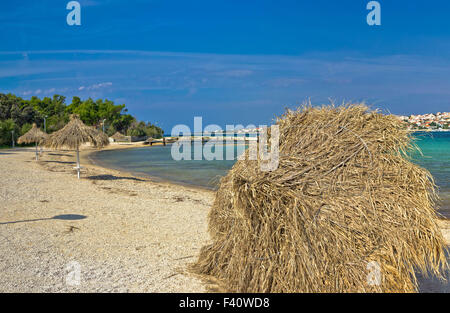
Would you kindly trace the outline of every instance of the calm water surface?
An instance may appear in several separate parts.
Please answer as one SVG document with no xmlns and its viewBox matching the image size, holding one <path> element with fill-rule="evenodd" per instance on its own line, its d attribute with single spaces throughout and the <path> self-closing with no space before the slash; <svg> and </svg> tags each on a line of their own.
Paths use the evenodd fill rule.
<svg viewBox="0 0 450 313">
<path fill-rule="evenodd" d="M 214 160 L 210 161 L 204 160 L 194 160 L 194 145 L 192 145 L 191 154 L 191 160 L 186 160 L 174 161 L 171 155 L 172 144 L 165 146 L 160 146 L 136 148 L 119 150 L 109 150 L 101 151 L 91 156 L 94 161 L 106 167 L 125 170 L 129 172 L 170 181 L 203 187 L 211 189 L 216 189 L 220 177 L 225 175 L 235 162 L 235 160 Z M 242 144 L 238 145 L 222 146 L 224 158 L 225 159 L 227 149 L 232 149 L 234 157 L 245 150 L 246 146 Z M 197 146 L 202 148 L 201 143 Z"/>
<path fill-rule="evenodd" d="M 199 186 L 212 189 L 216 188 L 219 180 L 234 164 L 235 160 L 212 161 L 202 160 L 187 160 L 175 161 L 171 156 L 171 145 L 165 146 L 145 147 L 132 149 L 100 151 L 92 156 L 93 160 L 104 166 L 128 171 L 140 175 L 154 177 L 175 182 Z M 442 200 L 440 213 L 450 218 L 450 132 L 429 132 L 425 133 L 415 133 L 416 142 L 424 154 L 413 154 L 413 161 L 429 170 L 433 176 L 439 188 L 439 193 Z M 233 155 L 237 156 L 246 148 L 242 144 L 223 146 L 223 156 L 227 149 L 233 149 Z M 194 155 L 194 149 L 191 149 L 192 159 Z"/>
</svg>

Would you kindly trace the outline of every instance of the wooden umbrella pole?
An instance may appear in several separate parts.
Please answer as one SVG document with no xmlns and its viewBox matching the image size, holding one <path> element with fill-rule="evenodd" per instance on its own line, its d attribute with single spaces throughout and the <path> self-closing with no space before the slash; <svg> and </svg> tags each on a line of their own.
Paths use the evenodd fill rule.
<svg viewBox="0 0 450 313">
<path fill-rule="evenodd" d="M 36 141 L 36 162 L 38 159 L 38 144 Z"/>
<path fill-rule="evenodd" d="M 77 171 L 78 179 L 80 179 L 80 165 L 79 152 L 79 148 L 78 145 L 76 149 L 77 157 Z"/>
</svg>

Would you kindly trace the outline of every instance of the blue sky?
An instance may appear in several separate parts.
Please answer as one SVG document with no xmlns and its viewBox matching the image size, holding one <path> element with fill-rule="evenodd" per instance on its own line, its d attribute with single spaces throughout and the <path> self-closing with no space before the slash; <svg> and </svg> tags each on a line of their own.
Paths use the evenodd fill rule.
<svg viewBox="0 0 450 313">
<path fill-rule="evenodd" d="M 398 114 L 450 111 L 450 1 L 381 1 L 381 26 L 368 26 L 366 22 L 368 0 L 315 1 L 213 0 L 206 1 L 138 0 L 119 1 L 81 0 L 81 26 L 67 26 L 67 1 L 10 1 L 2 3 L 0 13 L 0 92 L 11 92 L 26 98 L 36 95 L 40 97 L 63 94 L 71 101 L 72 96 L 107 98 L 119 104 L 125 103 L 132 114 L 145 121 L 157 122 L 168 132 L 173 125 L 180 123 L 191 125 L 195 116 L 203 116 L 204 124 L 267 124 L 287 107 L 292 107 L 309 97 L 316 104 L 327 103 L 328 99 L 366 101 L 374 107 Z"/>
</svg>

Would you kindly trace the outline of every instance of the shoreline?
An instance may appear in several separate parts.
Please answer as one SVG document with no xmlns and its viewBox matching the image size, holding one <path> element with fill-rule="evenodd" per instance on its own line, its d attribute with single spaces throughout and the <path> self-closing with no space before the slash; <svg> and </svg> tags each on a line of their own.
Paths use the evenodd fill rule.
<svg viewBox="0 0 450 313">
<path fill-rule="evenodd" d="M 83 148 L 82 178 L 78 180 L 73 169 L 75 158 L 74 151 L 46 151 L 39 161 L 34 161 L 34 150 L 30 148 L 7 149 L 0 152 L 0 177 L 3 183 L 0 189 L 0 242 L 2 273 L 0 277 L 0 292 L 224 292 L 223 287 L 212 279 L 196 276 L 187 270 L 190 263 L 194 262 L 201 248 L 209 242 L 207 217 L 214 199 L 214 192 L 170 183 L 156 182 L 131 175 L 121 171 L 101 167 L 86 162 L 90 153 L 98 150 Z M 81 266 L 81 285 L 67 285 L 67 265 L 76 262 Z M 450 221 L 440 220 L 438 225 L 450 245 Z M 82 219 L 59 219 L 58 216 L 82 216 Z M 433 282 L 430 288 L 442 288 L 439 282 Z"/>
<path fill-rule="evenodd" d="M 129 172 L 122 170 L 114 169 L 98 164 L 93 160 L 89 156 L 103 150 L 120 150 L 133 148 L 137 148 L 148 147 L 141 144 L 135 143 L 137 144 L 130 144 L 126 147 L 119 147 L 112 145 L 106 146 L 108 147 L 101 150 L 85 150 L 80 153 L 81 163 L 85 162 L 91 166 L 96 168 L 125 174 L 130 175 L 136 178 L 143 179 L 147 179 L 154 183 L 159 183 L 164 184 L 168 186 L 178 187 L 185 187 L 185 188 L 197 190 L 205 192 L 215 193 L 215 191 L 210 189 L 199 186 L 174 182 L 167 180 L 160 179 L 157 177 L 145 177 L 145 175 L 136 175 L 135 173 Z M 446 218 L 444 215 L 438 214 L 437 222 L 442 232 L 447 245 L 450 246 L 450 218 Z M 162 145 L 161 143 L 156 145 Z"/>
<path fill-rule="evenodd" d="M 204 281 L 187 270 L 189 264 L 195 261 L 201 247 L 208 243 L 207 218 L 214 196 L 214 192 L 140 178 L 123 172 L 86 163 L 87 157 L 94 149 L 83 149 L 84 160 L 81 179 L 77 179 L 74 169 L 75 153 L 67 150 L 53 151 L 45 150 L 39 161 L 34 161 L 34 150 L 30 148 L 17 148 L 0 151 L 0 177 L 3 183 L 0 190 L 0 242 L 2 274 L 0 274 L 0 292 L 204 292 L 210 290 L 217 290 L 214 283 Z M 81 266 L 81 285 L 70 285 L 66 284 L 67 266 L 76 261 Z M 70 219 L 78 215 L 79 219 Z"/>
<path fill-rule="evenodd" d="M 91 166 L 96 167 L 100 169 L 105 169 L 122 173 L 133 176 L 133 177 L 142 179 L 146 179 L 156 183 L 160 183 L 165 184 L 185 187 L 203 191 L 215 192 L 215 190 L 210 188 L 205 187 L 192 184 L 179 182 L 175 181 L 171 181 L 166 179 L 155 176 L 142 174 L 131 172 L 121 169 L 112 168 L 92 159 L 91 156 L 96 154 L 102 151 L 109 150 L 122 150 L 138 148 L 150 148 L 154 146 L 162 146 L 162 143 L 155 144 L 151 146 L 143 145 L 142 142 L 137 142 L 134 144 L 126 144 L 125 147 L 117 147 L 123 144 L 113 145 L 109 145 L 102 149 L 92 149 L 80 151 L 80 162 L 83 164 L 88 164 Z"/>
</svg>

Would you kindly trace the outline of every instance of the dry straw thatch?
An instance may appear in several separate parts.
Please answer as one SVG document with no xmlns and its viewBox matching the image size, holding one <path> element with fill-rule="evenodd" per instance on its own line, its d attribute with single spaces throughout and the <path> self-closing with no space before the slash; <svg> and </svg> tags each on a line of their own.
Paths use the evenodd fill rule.
<svg viewBox="0 0 450 313">
<path fill-rule="evenodd" d="M 69 123 L 64 127 L 48 136 L 48 137 L 44 142 L 44 146 L 55 149 L 67 148 L 76 150 L 77 154 L 77 165 L 76 169 L 78 174 L 78 178 L 80 178 L 80 170 L 79 149 L 82 144 L 86 143 L 90 143 L 92 146 L 101 148 L 102 147 L 109 144 L 108 136 L 92 127 L 86 125 L 82 122 L 77 114 L 71 115 Z"/>
<path fill-rule="evenodd" d="M 18 142 L 20 144 L 24 143 L 26 144 L 31 143 L 35 143 L 36 149 L 36 160 L 38 160 L 38 146 L 42 141 L 46 139 L 48 135 L 40 130 L 35 123 L 33 123 L 32 128 L 26 133 L 23 136 L 19 137 Z"/>
<path fill-rule="evenodd" d="M 231 291 L 244 292 L 417 292 L 415 270 L 440 275 L 448 268 L 443 237 L 437 225 L 435 184 L 429 172 L 411 162 L 408 155 L 416 147 L 396 117 L 371 111 L 363 104 L 349 104 L 338 107 L 330 106 L 315 108 L 308 105 L 294 111 L 289 110 L 277 120 L 280 132 L 278 169 L 270 172 L 260 170 L 259 161 L 239 160 L 222 180 L 209 216 L 209 229 L 213 243 L 202 248 L 198 261 L 192 266 L 195 272 L 214 276 L 223 282 Z"/>
<path fill-rule="evenodd" d="M 125 140 L 126 138 L 126 136 L 125 136 L 119 132 L 118 131 L 113 135 L 110 137 L 112 138 L 116 141 L 121 140 Z"/>
<path fill-rule="evenodd" d="M 82 122 L 77 114 L 71 115 L 69 123 L 64 127 L 58 131 L 51 134 L 45 141 L 45 146 L 56 149 L 66 148 L 73 149 L 79 149 L 80 146 L 85 143 L 89 143 L 95 147 L 102 147 L 109 144 L 109 140 L 106 134 L 103 133 L 90 126 L 87 126 Z"/>
</svg>

